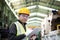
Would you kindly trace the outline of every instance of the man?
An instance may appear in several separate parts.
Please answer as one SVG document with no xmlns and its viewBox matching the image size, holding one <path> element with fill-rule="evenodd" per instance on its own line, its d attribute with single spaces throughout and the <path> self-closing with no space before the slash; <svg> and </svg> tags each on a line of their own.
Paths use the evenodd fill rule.
<svg viewBox="0 0 60 40">
<path fill-rule="evenodd" d="M 13 23 L 9 29 L 9 35 L 8 39 L 11 40 L 28 40 L 27 36 L 34 30 L 28 29 L 28 31 L 26 25 L 25 27 L 26 23 L 26 22 L 30 13 L 30 11 L 26 8 L 21 8 L 18 12 L 19 15 L 17 16 L 19 17 L 18 21 Z"/>
</svg>

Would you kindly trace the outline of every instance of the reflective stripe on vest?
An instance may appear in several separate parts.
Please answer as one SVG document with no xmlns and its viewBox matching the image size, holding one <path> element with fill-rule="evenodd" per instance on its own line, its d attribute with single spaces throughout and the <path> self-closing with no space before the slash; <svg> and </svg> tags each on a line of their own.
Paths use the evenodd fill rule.
<svg viewBox="0 0 60 40">
<path fill-rule="evenodd" d="M 17 21 L 18 22 L 15 22 L 17 30 L 17 35 L 16 33 L 17 36 L 21 34 L 24 34 L 25 32 L 25 31 L 22 24 Z M 26 38 L 22 39 L 25 40 L 29 40 Z M 27 28 L 27 27 L 26 26 L 26 28 Z"/>
</svg>

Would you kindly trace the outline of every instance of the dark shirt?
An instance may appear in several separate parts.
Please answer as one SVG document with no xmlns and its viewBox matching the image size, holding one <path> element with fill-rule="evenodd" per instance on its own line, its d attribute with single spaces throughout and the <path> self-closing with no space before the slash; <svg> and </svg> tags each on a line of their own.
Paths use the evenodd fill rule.
<svg viewBox="0 0 60 40">
<path fill-rule="evenodd" d="M 27 36 L 24 34 L 22 34 L 18 36 L 16 36 L 17 32 L 16 25 L 13 23 L 9 28 L 9 33 L 8 40 L 21 40 Z M 24 23 L 23 27 L 25 30 L 26 32 L 26 28 Z M 18 23 L 19 21 L 22 25 L 22 21 L 21 23 L 18 19 Z"/>
</svg>

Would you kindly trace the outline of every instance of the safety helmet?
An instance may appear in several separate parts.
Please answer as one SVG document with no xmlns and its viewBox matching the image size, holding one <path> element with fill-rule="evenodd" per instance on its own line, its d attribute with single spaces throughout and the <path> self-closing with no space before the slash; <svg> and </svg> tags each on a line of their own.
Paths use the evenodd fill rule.
<svg viewBox="0 0 60 40">
<path fill-rule="evenodd" d="M 30 10 L 29 12 L 28 8 L 24 7 L 25 8 L 20 8 L 20 11 L 19 9 L 18 14 L 25 14 L 29 15 L 30 14 Z"/>
</svg>

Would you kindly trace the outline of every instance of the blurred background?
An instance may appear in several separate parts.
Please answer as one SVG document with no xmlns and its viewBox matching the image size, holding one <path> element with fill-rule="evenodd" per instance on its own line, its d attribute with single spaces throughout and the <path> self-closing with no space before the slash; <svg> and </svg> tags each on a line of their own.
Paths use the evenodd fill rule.
<svg viewBox="0 0 60 40">
<path fill-rule="evenodd" d="M 15 22 L 19 18 L 17 17 L 17 13 L 19 9 L 23 7 L 27 7 L 30 10 L 30 13 L 31 13 L 27 22 L 27 27 L 28 25 L 38 26 L 41 27 L 42 30 L 41 30 L 43 34 L 42 35 L 44 34 L 44 31 L 47 32 L 46 30 L 49 30 L 47 29 L 48 27 L 47 26 L 49 26 L 50 31 L 49 32 L 53 31 L 58 29 L 57 26 L 59 24 L 59 27 L 60 27 L 60 0 L 0 0 L 0 40 L 8 40 L 7 38 L 8 38 L 8 30 L 10 25 L 11 25 L 12 22 Z M 5 37 L 6 39 L 4 39 Z M 48 23 L 50 23 L 48 24 Z M 50 26 L 49 25 L 50 25 Z"/>
</svg>

